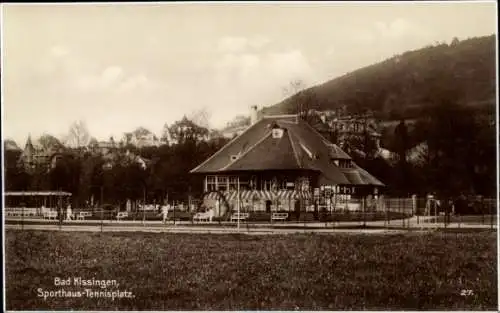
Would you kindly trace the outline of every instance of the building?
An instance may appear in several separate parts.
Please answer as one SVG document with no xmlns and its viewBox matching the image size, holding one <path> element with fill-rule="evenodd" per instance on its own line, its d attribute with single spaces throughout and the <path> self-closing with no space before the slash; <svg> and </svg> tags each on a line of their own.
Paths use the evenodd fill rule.
<svg viewBox="0 0 500 313">
<path fill-rule="evenodd" d="M 361 115 L 341 114 L 343 115 L 335 114 L 330 114 L 328 115 L 320 112 L 320 118 L 324 125 L 326 125 L 326 130 L 321 132 L 322 134 L 330 136 L 335 143 L 342 147 L 344 147 L 352 138 L 357 137 L 363 140 L 366 135 L 369 140 L 374 140 L 376 146 L 380 146 L 380 141 L 381 135 L 378 130 L 378 123 L 371 113 Z"/>
<path fill-rule="evenodd" d="M 162 143 L 155 134 L 143 128 L 139 128 L 132 132 L 128 132 L 124 133 L 120 143 L 125 146 L 132 145 L 139 148 L 148 147 L 159 147 Z"/>
<path fill-rule="evenodd" d="M 25 147 L 20 156 L 18 160 L 18 166 L 22 167 L 26 172 L 31 173 L 35 171 L 36 169 L 49 170 L 55 166 L 58 159 L 62 157 L 63 147 L 44 147 L 38 142 L 33 143 L 29 135 L 26 143 Z"/>
<path fill-rule="evenodd" d="M 268 116 L 256 121 L 241 134 L 197 167 L 191 171 L 192 174 L 203 175 L 205 196 L 204 201 L 206 206 L 214 205 L 213 201 L 219 200 L 218 205 L 222 201 L 228 209 L 235 209 L 239 203 L 241 211 L 284 211 L 298 213 L 308 211 L 316 211 L 327 198 L 331 201 L 342 201 L 346 205 L 369 194 L 376 194 L 383 184 L 352 161 L 351 157 L 336 145 L 330 142 L 312 127 L 296 115 L 283 115 L 281 116 Z"/>
<path fill-rule="evenodd" d="M 94 140 L 96 141 L 91 141 L 89 145 L 90 151 L 94 154 L 98 154 L 105 155 L 109 153 L 115 152 L 118 148 L 118 146 L 115 142 L 112 136 L 108 141 L 100 141 Z"/>
<path fill-rule="evenodd" d="M 259 114 L 257 106 L 251 106 L 250 116 L 246 116 L 242 115 L 237 116 L 222 129 L 220 131 L 221 135 L 226 138 L 233 138 L 241 134 L 253 123 L 258 119 Z"/>
</svg>

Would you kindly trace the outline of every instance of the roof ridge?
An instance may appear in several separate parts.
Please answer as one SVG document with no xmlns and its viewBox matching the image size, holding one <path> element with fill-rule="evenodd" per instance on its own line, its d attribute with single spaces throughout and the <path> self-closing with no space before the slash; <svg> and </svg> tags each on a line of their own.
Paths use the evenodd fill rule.
<svg viewBox="0 0 500 313">
<path fill-rule="evenodd" d="M 329 140 L 320 133 L 305 121 L 303 120 L 300 121 L 304 124 L 309 128 L 322 139 L 327 141 L 328 142 L 332 142 Z"/>
<path fill-rule="evenodd" d="M 252 128 L 259 124 L 262 120 L 256 123 L 251 125 L 244 130 L 241 134 L 232 139 L 226 144 L 203 162 L 196 167 L 189 172 L 193 173 L 211 160 L 221 153 L 229 146 L 232 144 L 246 133 Z"/>
<path fill-rule="evenodd" d="M 291 132 L 287 130 L 288 135 L 292 148 L 292 149 L 294 153 L 295 158 L 300 169 L 301 167 L 302 169 L 302 165 L 301 163 L 298 155 L 297 152 L 294 142 L 292 138 L 292 136 Z"/>
<path fill-rule="evenodd" d="M 293 117 L 297 117 L 297 114 L 278 114 L 274 115 L 265 115 L 261 118 L 265 119 L 278 118 Z"/>
<path fill-rule="evenodd" d="M 219 170 L 224 170 L 231 166 L 235 164 L 251 151 L 260 144 L 266 139 L 272 135 L 272 131 L 268 131 L 262 138 L 253 145 L 245 152 L 236 159 L 237 160 L 232 161 L 228 164 Z"/>
</svg>

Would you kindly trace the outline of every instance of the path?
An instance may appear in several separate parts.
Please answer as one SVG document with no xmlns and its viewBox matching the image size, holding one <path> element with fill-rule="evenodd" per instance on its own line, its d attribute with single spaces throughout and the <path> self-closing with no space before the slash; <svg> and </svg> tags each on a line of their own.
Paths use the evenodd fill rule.
<svg viewBox="0 0 500 313">
<path fill-rule="evenodd" d="M 427 221 L 433 217 L 414 217 L 404 220 L 380 221 L 370 221 L 365 224 L 367 228 L 360 228 L 364 222 L 343 222 L 329 223 L 325 226 L 325 222 L 296 223 L 292 222 L 280 223 L 241 223 L 239 230 L 234 223 L 215 223 L 193 224 L 189 221 L 164 224 L 160 221 L 116 221 L 104 221 L 102 231 L 118 232 L 157 232 L 180 233 L 239 233 L 262 234 L 317 233 L 388 233 L 414 231 L 430 231 L 445 228 L 443 223 L 431 223 Z M 59 225 L 58 221 L 50 221 L 38 219 L 24 219 L 21 225 L 21 218 L 8 220 L 17 222 L 17 224 L 5 224 L 6 229 L 62 230 L 67 231 L 86 231 L 97 232 L 101 231 L 101 222 L 96 220 L 78 221 L 65 221 L 63 225 Z M 497 225 L 481 224 L 449 223 L 445 229 L 497 229 Z"/>
</svg>

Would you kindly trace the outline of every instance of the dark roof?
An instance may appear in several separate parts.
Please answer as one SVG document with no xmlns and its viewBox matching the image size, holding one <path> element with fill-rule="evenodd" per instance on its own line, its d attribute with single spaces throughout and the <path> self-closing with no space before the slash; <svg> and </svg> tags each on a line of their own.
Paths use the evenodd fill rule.
<svg viewBox="0 0 500 313">
<path fill-rule="evenodd" d="M 293 150 L 292 143 L 287 131 L 285 130 L 282 138 L 278 139 L 274 139 L 272 136 L 271 130 L 270 130 L 254 148 L 248 150 L 245 154 L 240 156 L 233 162 L 228 165 L 224 170 L 248 170 L 246 169 L 259 170 L 274 169 L 278 170 L 295 169 L 301 169 L 294 154 L 289 152 Z"/>
<path fill-rule="evenodd" d="M 235 138 L 200 165 L 191 171 L 191 173 L 220 173 L 234 171 L 288 170 L 308 170 L 320 172 L 320 184 L 336 185 L 341 184 L 351 185 L 349 184 L 364 185 L 368 184 L 379 185 L 384 185 L 371 175 L 354 164 L 353 168 L 340 168 L 331 161 L 335 159 L 351 160 L 350 156 L 337 146 L 330 142 L 308 124 L 294 115 L 285 116 L 271 116 L 265 117 L 245 130 L 242 134 Z M 284 130 L 281 138 L 272 138 L 272 127 L 278 127 Z"/>
</svg>

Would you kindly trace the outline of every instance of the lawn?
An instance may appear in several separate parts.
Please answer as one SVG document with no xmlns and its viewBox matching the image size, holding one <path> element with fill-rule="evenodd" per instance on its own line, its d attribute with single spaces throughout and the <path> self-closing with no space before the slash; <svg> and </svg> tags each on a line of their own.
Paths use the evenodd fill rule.
<svg viewBox="0 0 500 313">
<path fill-rule="evenodd" d="M 486 225 L 497 224 L 497 215 L 461 215 L 463 216 L 458 215 L 454 215 L 449 217 L 449 222 L 454 223 L 477 224 L 482 224 Z M 428 222 L 433 223 L 437 222 L 440 223 L 444 223 L 446 216 L 439 216 L 428 220 Z"/>
<path fill-rule="evenodd" d="M 105 233 L 26 231 L 7 230 L 6 235 L 6 298 L 8 310 L 84 309 L 89 310 L 247 310 L 281 309 L 286 310 L 340 310 L 435 309 L 480 310 L 497 308 L 497 286 L 496 233 L 452 234 L 438 233 L 387 235 L 359 234 L 263 236 L 235 235 L 207 235 L 136 233 Z M 55 277 L 80 277 L 84 279 L 116 280 L 119 286 L 104 289 L 94 286 L 94 290 L 118 290 L 132 292 L 133 298 L 50 297 L 46 299 L 37 296 L 45 291 L 64 289 L 75 292 L 90 287 L 54 286 Z"/>
</svg>

